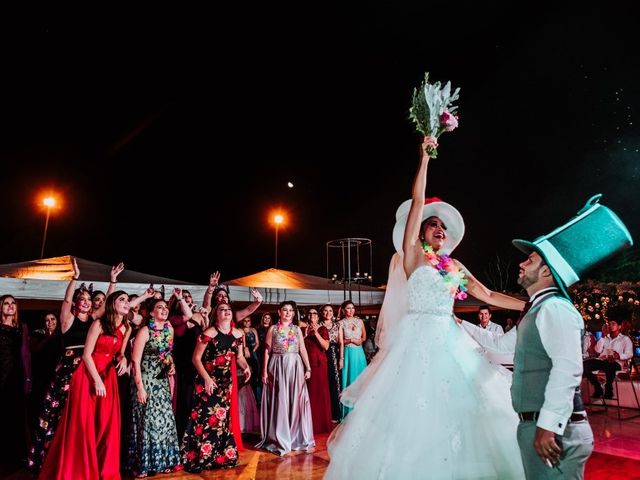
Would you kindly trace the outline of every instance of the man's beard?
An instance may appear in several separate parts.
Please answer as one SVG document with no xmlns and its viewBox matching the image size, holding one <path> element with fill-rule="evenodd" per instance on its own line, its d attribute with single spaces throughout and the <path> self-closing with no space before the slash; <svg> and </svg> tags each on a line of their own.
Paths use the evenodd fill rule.
<svg viewBox="0 0 640 480">
<path fill-rule="evenodd" d="M 532 272 L 531 272 L 523 274 L 523 276 L 518 278 L 517 282 L 522 288 L 526 290 L 529 286 L 533 285 L 537 280 L 539 269 L 539 268 Z"/>
</svg>

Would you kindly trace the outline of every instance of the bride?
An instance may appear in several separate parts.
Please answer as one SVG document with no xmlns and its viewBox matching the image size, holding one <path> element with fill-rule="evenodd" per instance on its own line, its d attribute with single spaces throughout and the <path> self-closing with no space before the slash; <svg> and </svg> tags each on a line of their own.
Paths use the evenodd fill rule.
<svg viewBox="0 0 640 480">
<path fill-rule="evenodd" d="M 414 181 L 411 200 L 404 203 L 398 210 L 394 238 L 395 249 L 404 251 L 403 257 L 394 256 L 396 264 L 401 258 L 406 279 L 407 296 L 393 301 L 392 309 L 408 301 L 408 313 L 394 326 L 386 325 L 383 349 L 353 385 L 342 394 L 341 401 L 355 409 L 329 438 L 328 449 L 331 459 L 324 479 L 420 479 L 519 479 L 524 477 L 516 435 L 518 419 L 510 404 L 510 372 L 489 362 L 483 355 L 480 348 L 453 320 L 453 299 L 466 297 L 465 290 L 483 302 L 513 310 L 522 310 L 524 302 L 488 289 L 475 279 L 462 264 L 447 255 L 459 244 L 464 232 L 464 223 L 460 214 L 454 207 L 437 199 L 425 204 L 424 198 L 429 158 L 427 147 L 437 147 L 436 139 L 426 136 L 422 144 L 419 168 Z"/>
</svg>

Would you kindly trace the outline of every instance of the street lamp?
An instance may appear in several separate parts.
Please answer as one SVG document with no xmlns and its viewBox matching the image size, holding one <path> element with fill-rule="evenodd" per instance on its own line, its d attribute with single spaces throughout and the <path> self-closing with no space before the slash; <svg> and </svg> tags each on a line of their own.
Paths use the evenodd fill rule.
<svg viewBox="0 0 640 480">
<path fill-rule="evenodd" d="M 278 262 L 278 233 L 280 224 L 284 223 L 284 218 L 282 214 L 276 214 L 273 218 L 273 220 L 275 224 L 275 255 L 274 268 L 278 269 L 277 268 Z"/>
<path fill-rule="evenodd" d="M 56 202 L 55 198 L 51 196 L 47 196 L 49 197 L 44 198 L 42 203 L 46 208 L 46 216 L 42 243 L 40 255 L 41 260 L 44 256 L 44 250 L 45 246 L 48 227 L 49 220 L 51 209 L 55 206 Z"/>
</svg>

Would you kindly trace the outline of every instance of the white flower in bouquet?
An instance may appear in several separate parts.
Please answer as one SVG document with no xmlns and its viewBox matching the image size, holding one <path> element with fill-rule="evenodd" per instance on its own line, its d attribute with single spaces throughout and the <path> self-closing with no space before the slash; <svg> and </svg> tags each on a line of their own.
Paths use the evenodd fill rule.
<svg viewBox="0 0 640 480">
<path fill-rule="evenodd" d="M 439 81 L 432 84 L 428 81 L 429 73 L 427 72 L 422 83 L 419 88 L 414 89 L 412 105 L 409 111 L 409 117 L 416 125 L 416 129 L 425 136 L 430 136 L 437 139 L 443 132 L 449 132 L 454 130 L 458 125 L 458 118 L 455 114 L 457 109 L 453 102 L 459 99 L 460 88 L 455 89 L 453 93 L 451 91 L 451 84 L 448 80 L 442 87 Z M 433 158 L 437 158 L 437 149 L 429 147 L 426 152 Z"/>
</svg>

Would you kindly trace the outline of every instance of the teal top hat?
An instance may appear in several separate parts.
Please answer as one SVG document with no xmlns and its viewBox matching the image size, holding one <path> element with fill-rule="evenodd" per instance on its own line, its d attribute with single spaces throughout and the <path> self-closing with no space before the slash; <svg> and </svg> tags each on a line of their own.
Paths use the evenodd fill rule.
<svg viewBox="0 0 640 480">
<path fill-rule="evenodd" d="M 564 295 L 570 299 L 567 288 L 579 280 L 586 271 L 610 258 L 625 249 L 633 245 L 633 241 L 627 228 L 616 214 L 608 208 L 598 203 L 602 195 L 598 194 L 590 198 L 582 209 L 570 220 L 547 235 L 539 237 L 532 242 L 516 239 L 512 241 L 513 245 L 526 254 L 536 251 L 550 268 L 556 283 Z"/>
</svg>

